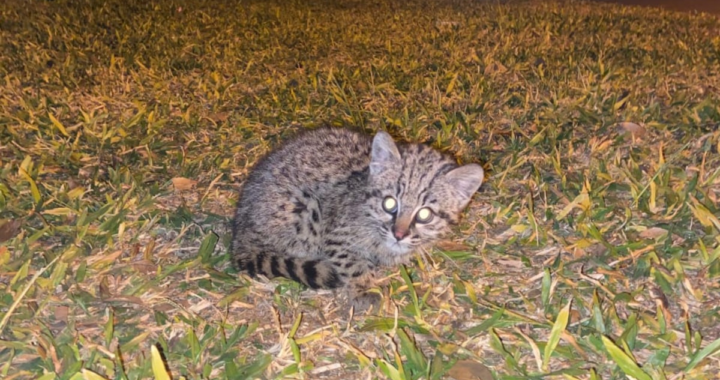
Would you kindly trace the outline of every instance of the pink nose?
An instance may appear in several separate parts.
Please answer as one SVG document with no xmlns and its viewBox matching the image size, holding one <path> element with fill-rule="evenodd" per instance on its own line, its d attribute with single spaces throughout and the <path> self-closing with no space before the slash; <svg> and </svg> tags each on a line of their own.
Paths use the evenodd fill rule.
<svg viewBox="0 0 720 380">
<path fill-rule="evenodd" d="M 398 228 L 395 226 L 393 226 L 393 234 L 395 238 L 399 241 L 403 239 L 409 235 L 409 231 L 408 229 Z"/>
</svg>

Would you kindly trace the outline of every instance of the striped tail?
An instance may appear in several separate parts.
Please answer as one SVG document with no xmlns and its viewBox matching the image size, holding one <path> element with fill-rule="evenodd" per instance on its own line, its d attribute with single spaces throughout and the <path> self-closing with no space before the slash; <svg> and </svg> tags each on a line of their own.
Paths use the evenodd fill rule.
<svg viewBox="0 0 720 380">
<path fill-rule="evenodd" d="M 234 261 L 238 269 L 246 272 L 252 277 L 261 274 L 269 278 L 282 277 L 290 279 L 304 284 L 312 289 L 327 288 L 333 289 L 343 287 L 345 284 L 332 264 L 326 260 L 320 259 L 311 259 L 283 256 L 272 253 L 258 253 L 254 254 L 236 254 Z"/>
</svg>

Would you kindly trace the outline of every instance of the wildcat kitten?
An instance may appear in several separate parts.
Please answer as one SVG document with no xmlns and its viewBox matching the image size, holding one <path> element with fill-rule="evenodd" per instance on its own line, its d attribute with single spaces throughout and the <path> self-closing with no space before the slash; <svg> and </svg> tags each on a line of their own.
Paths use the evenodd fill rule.
<svg viewBox="0 0 720 380">
<path fill-rule="evenodd" d="M 233 236 L 230 250 L 235 266 L 251 275 L 262 274 L 270 278 L 281 276 L 300 282 L 312 288 L 348 288 L 356 304 L 372 303 L 377 295 L 364 292 L 371 285 L 375 268 L 407 262 L 414 251 L 435 241 L 457 223 L 460 214 L 482 183 L 484 174 L 480 165 L 471 164 L 460 167 L 450 158 L 425 145 L 413 144 L 396 145 L 386 132 L 378 132 L 374 138 L 344 129 L 324 128 L 303 133 L 262 159 L 250 173 L 242 189 L 232 226 Z"/>
</svg>

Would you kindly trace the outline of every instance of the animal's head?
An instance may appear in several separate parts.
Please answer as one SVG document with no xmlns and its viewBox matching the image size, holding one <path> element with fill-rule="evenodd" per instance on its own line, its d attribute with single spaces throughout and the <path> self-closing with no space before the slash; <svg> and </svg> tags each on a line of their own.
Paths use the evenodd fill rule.
<svg viewBox="0 0 720 380">
<path fill-rule="evenodd" d="M 386 252 L 394 256 L 402 256 L 410 253 L 417 248 L 434 242 L 450 229 L 451 225 L 456 224 L 460 215 L 482 183 L 484 176 L 483 168 L 476 164 L 459 166 L 448 157 L 425 145 L 415 144 L 397 146 L 389 134 L 379 131 L 373 140 L 369 172 L 370 198 L 368 202 L 370 215 L 376 220 L 376 227 L 382 239 Z"/>
</svg>

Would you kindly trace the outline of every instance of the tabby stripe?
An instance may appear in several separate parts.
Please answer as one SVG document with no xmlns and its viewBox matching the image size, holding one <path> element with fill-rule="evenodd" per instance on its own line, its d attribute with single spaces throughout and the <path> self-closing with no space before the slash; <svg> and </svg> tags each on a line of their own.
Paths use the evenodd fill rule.
<svg viewBox="0 0 720 380">
<path fill-rule="evenodd" d="M 408 176 L 408 182 L 409 182 L 414 178 L 415 170 L 417 163 L 416 164 L 411 166 L 409 175 Z M 412 187 L 412 184 L 411 185 Z"/>
<path fill-rule="evenodd" d="M 245 264 L 244 266 L 241 260 L 238 265 L 243 269 L 247 271 L 250 277 L 255 277 L 256 275 L 256 270 L 254 262 L 252 260 L 248 260 Z"/>
<path fill-rule="evenodd" d="M 330 271 L 329 277 L 325 282 L 326 287 L 331 288 L 331 289 L 338 288 L 342 286 L 342 282 L 341 280 L 334 269 L 333 268 L 331 273 Z"/>
<path fill-rule="evenodd" d="M 402 160 L 402 163 L 400 171 L 396 185 L 396 193 L 397 199 L 400 199 L 402 194 L 401 184 L 403 179 L 403 173 L 405 173 L 405 168 L 406 164 L 405 160 Z"/>
<path fill-rule="evenodd" d="M 317 277 L 318 273 L 316 268 L 317 260 L 313 260 L 309 261 L 306 261 L 302 266 L 303 271 L 306 277 L 307 283 L 308 286 L 314 289 L 320 288 L 317 282 Z"/>
<path fill-rule="evenodd" d="M 457 166 L 456 164 L 450 163 L 445 163 L 435 172 L 427 187 L 427 188 L 431 188 L 434 183 L 435 180 L 441 175 L 443 175 Z"/>
<path fill-rule="evenodd" d="M 265 253 L 258 253 L 255 258 L 255 264 L 257 272 L 264 275 L 268 275 L 265 271 L 264 264 L 266 257 Z"/>
<path fill-rule="evenodd" d="M 429 195 L 429 191 L 428 193 L 427 189 L 418 194 L 418 200 L 420 205 L 426 205 L 427 198 Z M 419 199 L 422 198 L 422 200 Z"/>
<path fill-rule="evenodd" d="M 286 267 L 287 274 L 289 278 L 296 282 L 302 283 L 301 279 L 298 276 L 296 272 L 295 265 L 295 259 L 293 258 L 285 258 L 284 262 Z"/>
<path fill-rule="evenodd" d="M 272 275 L 275 277 L 284 277 L 279 267 L 279 263 L 278 259 L 274 254 L 271 258 L 270 264 Z"/>
</svg>

